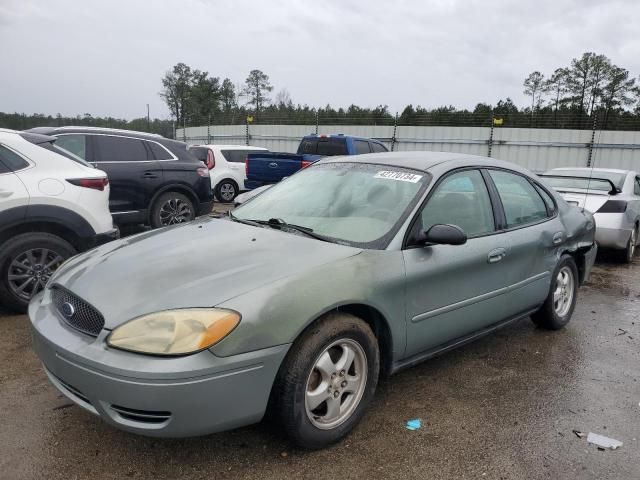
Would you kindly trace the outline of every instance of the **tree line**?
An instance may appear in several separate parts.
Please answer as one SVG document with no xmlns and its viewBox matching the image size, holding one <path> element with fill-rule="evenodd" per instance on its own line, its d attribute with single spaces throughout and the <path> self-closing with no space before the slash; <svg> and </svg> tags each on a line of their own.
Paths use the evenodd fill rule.
<svg viewBox="0 0 640 480">
<path fill-rule="evenodd" d="M 530 98 L 530 104 L 520 108 L 509 98 L 501 99 L 496 104 L 479 103 L 472 109 L 460 109 L 453 106 L 443 106 L 431 109 L 411 104 L 399 112 L 391 112 L 387 105 L 361 107 L 353 104 L 347 107 L 311 107 L 305 104 L 295 104 L 286 88 L 282 88 L 271 99 L 274 88 L 267 74 L 257 69 L 251 70 L 244 81 L 236 83 L 229 78 L 222 78 L 182 63 L 175 64 L 162 78 L 160 95 L 166 103 L 172 118 L 168 120 L 140 118 L 130 120 L 108 117 L 94 117 L 89 114 L 70 117 L 36 114 L 0 113 L 0 126 L 19 130 L 39 126 L 79 125 L 128 129 L 153 132 L 172 138 L 175 127 L 255 123 L 267 124 L 332 125 L 409 125 L 478 126 L 501 125 L 505 127 L 566 128 L 591 128 L 595 124 L 600 129 L 640 130 L 640 83 L 625 69 L 615 64 L 604 55 L 586 52 L 548 75 L 536 70 L 530 74 L 523 81 L 523 93 Z"/>
</svg>

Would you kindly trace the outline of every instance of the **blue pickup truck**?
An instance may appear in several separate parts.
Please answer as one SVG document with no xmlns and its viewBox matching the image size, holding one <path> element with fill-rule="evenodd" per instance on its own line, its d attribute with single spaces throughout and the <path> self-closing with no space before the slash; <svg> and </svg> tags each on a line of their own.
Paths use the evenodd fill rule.
<svg viewBox="0 0 640 480">
<path fill-rule="evenodd" d="M 342 155 L 354 155 L 368 153 L 385 152 L 389 151 L 384 144 L 376 140 L 339 134 L 337 135 L 309 135 L 302 138 L 296 154 L 286 153 L 249 153 L 246 162 L 246 174 L 247 178 L 244 183 L 245 189 L 248 190 L 276 183 L 299 170 L 308 166 L 323 157 Z"/>
</svg>

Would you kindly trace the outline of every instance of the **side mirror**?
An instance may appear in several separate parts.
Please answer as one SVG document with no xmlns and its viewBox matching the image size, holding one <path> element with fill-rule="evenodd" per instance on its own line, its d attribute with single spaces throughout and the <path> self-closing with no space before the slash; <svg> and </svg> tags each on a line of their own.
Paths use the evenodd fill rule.
<svg viewBox="0 0 640 480">
<path fill-rule="evenodd" d="M 436 244 L 459 245 L 465 244 L 467 240 L 467 237 L 464 231 L 459 227 L 455 225 L 443 224 L 437 224 L 430 227 L 425 233 L 421 240 L 428 244 Z"/>
</svg>

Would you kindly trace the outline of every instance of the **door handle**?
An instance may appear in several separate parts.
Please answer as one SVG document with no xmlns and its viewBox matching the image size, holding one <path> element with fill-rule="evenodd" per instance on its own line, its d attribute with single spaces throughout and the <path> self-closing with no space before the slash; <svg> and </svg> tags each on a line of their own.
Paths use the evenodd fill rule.
<svg viewBox="0 0 640 480">
<path fill-rule="evenodd" d="M 154 179 L 159 177 L 154 173 L 150 172 L 145 172 L 142 176 L 143 178 L 150 179 Z"/>
<path fill-rule="evenodd" d="M 5 198 L 10 197 L 13 193 L 12 191 L 4 190 L 0 190 L 0 198 Z"/>
<path fill-rule="evenodd" d="M 503 248 L 497 248 L 489 252 L 488 257 L 487 256 L 488 263 L 496 263 L 502 260 L 506 255 L 506 250 Z"/>
</svg>

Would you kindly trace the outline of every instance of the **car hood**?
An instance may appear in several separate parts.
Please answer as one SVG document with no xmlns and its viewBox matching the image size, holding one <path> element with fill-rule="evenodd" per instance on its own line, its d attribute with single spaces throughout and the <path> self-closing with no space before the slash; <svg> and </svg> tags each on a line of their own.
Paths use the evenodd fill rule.
<svg viewBox="0 0 640 480">
<path fill-rule="evenodd" d="M 105 319 L 105 328 L 111 329 L 131 319 L 144 314 L 173 308 L 210 307 L 282 278 L 358 254 L 360 249 L 321 241 L 297 234 L 246 225 L 223 219 L 205 218 L 188 224 L 145 233 L 110 243 L 74 258 L 57 271 L 50 284 L 59 284 L 88 302 L 101 312 Z"/>
</svg>

